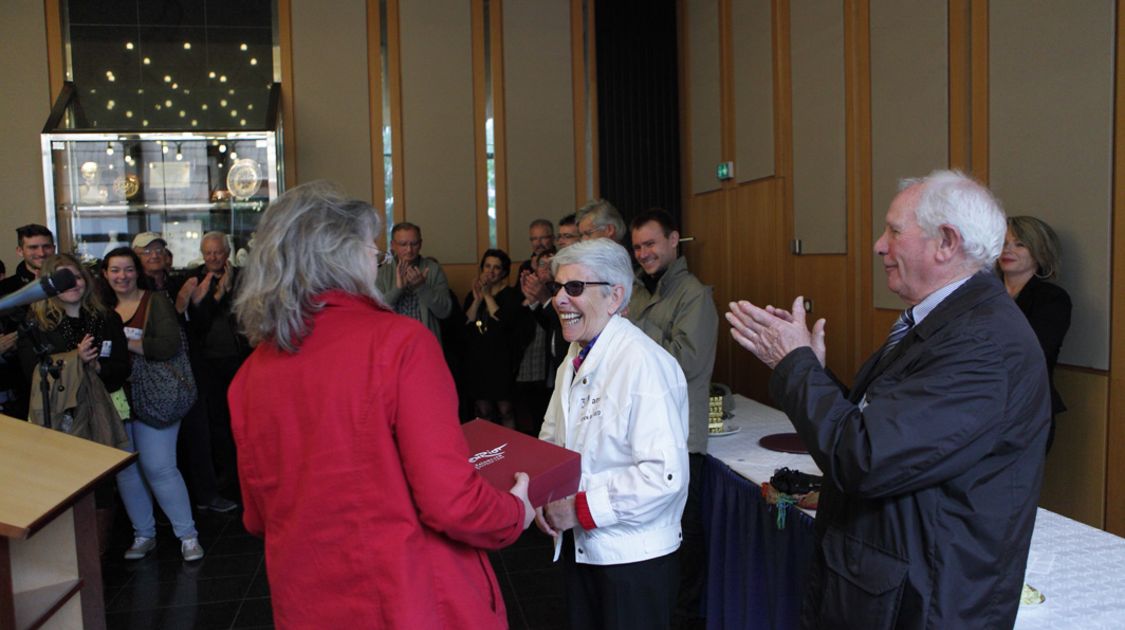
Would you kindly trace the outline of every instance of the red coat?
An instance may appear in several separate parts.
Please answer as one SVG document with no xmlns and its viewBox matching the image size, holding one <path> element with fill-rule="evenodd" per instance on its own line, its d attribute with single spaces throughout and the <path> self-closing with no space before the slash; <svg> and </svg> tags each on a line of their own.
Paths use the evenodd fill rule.
<svg viewBox="0 0 1125 630">
<path fill-rule="evenodd" d="M 490 485 L 467 463 L 468 447 L 457 420 L 455 388 L 434 335 L 416 321 L 382 309 L 367 300 L 336 291 L 321 296 L 327 302 L 297 354 L 290 355 L 262 343 L 240 369 L 228 392 L 248 531 L 265 537 L 266 561 L 275 621 L 278 628 L 502 628 L 507 626 L 504 603 L 485 551 L 512 544 L 522 532 L 523 506 L 517 498 Z"/>
</svg>

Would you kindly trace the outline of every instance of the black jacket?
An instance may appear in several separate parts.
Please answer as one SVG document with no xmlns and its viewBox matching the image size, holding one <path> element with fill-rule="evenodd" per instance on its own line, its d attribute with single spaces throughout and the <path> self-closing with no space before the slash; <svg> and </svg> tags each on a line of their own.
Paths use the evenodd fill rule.
<svg viewBox="0 0 1125 630">
<path fill-rule="evenodd" d="M 805 628 L 1011 628 L 1016 616 L 1040 488 L 1050 412 L 1046 370 L 1035 336 L 995 275 L 981 272 L 968 280 L 907 334 L 882 366 L 873 357 L 861 368 L 852 391 L 846 393 L 806 347 L 792 352 L 779 363 L 771 379 L 770 391 L 789 416 L 825 476 L 816 522 L 819 541 L 801 620 Z M 865 393 L 868 404 L 862 411 L 858 405 Z"/>
<path fill-rule="evenodd" d="M 27 269 L 25 262 L 20 262 L 17 266 L 15 272 L 0 281 L 0 297 L 5 296 L 22 288 L 37 278 L 36 274 Z"/>
<path fill-rule="evenodd" d="M 94 337 L 95 343 L 105 353 L 99 357 L 100 370 L 98 374 L 108 392 L 116 391 L 123 386 L 131 371 L 130 359 L 122 322 L 120 316 L 112 309 L 98 317 L 93 317 L 84 311 L 77 325 L 73 327 L 76 336 L 70 337 L 64 334 L 60 326 L 45 332 L 36 327 L 37 335 L 26 334 L 21 332 L 18 343 L 19 358 L 27 381 L 31 382 L 32 374 L 38 367 L 38 363 L 33 336 L 37 336 L 40 343 L 51 346 L 51 354 L 64 353 L 76 348 L 83 333 L 88 330 Z M 38 391 L 31 395 L 39 395 Z"/>
<path fill-rule="evenodd" d="M 0 358 L 0 390 L 8 400 L 0 403 L 0 411 L 14 417 L 26 419 L 28 411 L 28 398 L 30 383 L 25 376 L 21 367 L 17 347 L 14 347 Z M 22 288 L 36 279 L 36 275 L 27 268 L 25 262 L 20 261 L 13 273 L 0 281 L 0 298 Z M 26 306 L 10 309 L 0 313 L 0 334 L 7 334 L 18 330 L 22 322 L 26 320 L 28 310 Z"/>
<path fill-rule="evenodd" d="M 1052 414 L 1059 414 L 1067 409 L 1056 389 L 1053 380 L 1053 371 L 1056 365 L 1063 340 L 1070 326 L 1072 305 L 1069 295 L 1065 290 L 1051 283 L 1032 277 L 1015 298 L 1016 304 L 1026 317 L 1038 339 L 1046 359 L 1052 402 Z"/>
<path fill-rule="evenodd" d="M 193 362 L 205 361 L 219 357 L 243 360 L 249 355 L 250 347 L 247 338 L 239 332 L 240 329 L 232 310 L 234 296 L 238 286 L 238 268 L 232 268 L 230 273 L 235 274 L 232 280 L 232 290 L 226 292 L 219 301 L 215 299 L 213 291 L 209 290 L 206 296 L 197 304 L 189 302 L 187 310 L 187 331 Z M 193 277 L 202 282 L 207 273 L 205 266 L 201 266 L 188 272 L 186 279 Z M 216 348 L 210 343 L 216 338 L 212 335 L 212 331 L 221 331 L 222 348 Z"/>
</svg>

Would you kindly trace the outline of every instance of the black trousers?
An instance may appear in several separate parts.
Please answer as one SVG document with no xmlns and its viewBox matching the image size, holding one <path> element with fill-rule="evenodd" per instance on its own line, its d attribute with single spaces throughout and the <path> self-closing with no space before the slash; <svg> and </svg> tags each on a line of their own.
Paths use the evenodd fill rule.
<svg viewBox="0 0 1125 630">
<path fill-rule="evenodd" d="M 702 620 L 704 614 L 701 609 L 701 600 L 706 576 L 707 554 L 704 537 L 703 512 L 703 467 L 705 455 L 700 453 L 689 453 L 690 480 L 687 499 L 681 521 L 683 536 L 680 552 L 680 584 L 675 614 L 677 627 L 684 628 L 699 627 L 700 623 L 692 623 Z"/>
<path fill-rule="evenodd" d="M 563 543 L 564 555 L 563 561 L 570 627 L 574 630 L 658 630 L 671 628 L 673 611 L 679 579 L 679 551 L 661 557 L 633 563 L 613 565 L 599 565 L 579 564 L 575 562 L 573 536 L 568 532 Z"/>
<path fill-rule="evenodd" d="M 205 398 L 200 386 L 200 392 L 196 401 L 181 422 L 178 444 L 178 466 L 182 473 L 196 505 L 208 505 L 219 496 L 211 448 L 211 436 Z"/>
<path fill-rule="evenodd" d="M 231 429 L 229 408 L 227 400 L 227 391 L 242 362 L 241 357 L 226 357 L 222 358 L 204 358 L 199 362 L 198 385 L 205 404 L 211 441 L 211 448 L 219 490 L 233 493 L 238 487 L 236 451 Z"/>
</svg>

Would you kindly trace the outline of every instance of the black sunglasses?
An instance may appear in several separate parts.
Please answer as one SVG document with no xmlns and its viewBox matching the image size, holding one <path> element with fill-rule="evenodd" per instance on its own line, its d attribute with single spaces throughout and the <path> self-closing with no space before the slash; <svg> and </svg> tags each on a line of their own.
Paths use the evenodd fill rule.
<svg viewBox="0 0 1125 630">
<path fill-rule="evenodd" d="M 588 282 L 573 280 L 561 284 L 554 281 L 549 281 L 545 283 L 546 288 L 552 297 L 556 295 L 560 288 L 564 288 L 569 296 L 574 297 L 581 296 L 587 286 L 596 285 L 611 286 L 610 282 Z"/>
</svg>

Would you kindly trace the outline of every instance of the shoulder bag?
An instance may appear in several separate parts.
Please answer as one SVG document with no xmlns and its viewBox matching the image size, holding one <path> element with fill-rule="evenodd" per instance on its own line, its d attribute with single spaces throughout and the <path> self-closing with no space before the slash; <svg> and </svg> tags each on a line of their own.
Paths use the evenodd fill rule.
<svg viewBox="0 0 1125 630">
<path fill-rule="evenodd" d="M 186 350 L 186 340 L 182 329 L 179 329 L 180 340 L 178 352 L 170 359 L 162 361 L 148 359 L 141 355 L 134 355 L 130 379 L 132 396 L 131 409 L 135 419 L 155 428 L 163 428 L 173 425 L 184 417 L 196 401 L 197 389 Z M 146 300 L 144 307 L 146 312 L 143 320 L 148 327 L 149 306 Z"/>
</svg>

